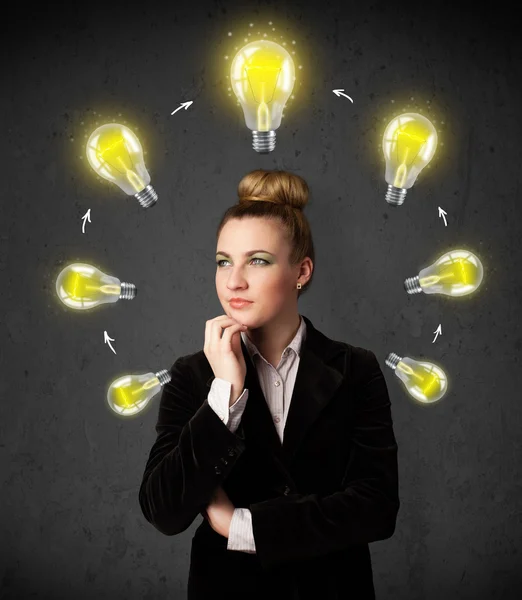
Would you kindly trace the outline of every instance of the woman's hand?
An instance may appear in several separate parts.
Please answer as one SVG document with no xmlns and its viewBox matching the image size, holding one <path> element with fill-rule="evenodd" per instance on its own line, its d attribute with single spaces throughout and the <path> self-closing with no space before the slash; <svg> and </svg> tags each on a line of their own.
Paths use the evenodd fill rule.
<svg viewBox="0 0 522 600">
<path fill-rule="evenodd" d="M 202 513 L 214 530 L 219 534 L 227 538 L 229 537 L 230 525 L 235 508 L 226 494 L 220 485 L 215 491 L 212 501 Z"/>
<path fill-rule="evenodd" d="M 215 377 L 223 379 L 233 384 L 229 401 L 229 406 L 233 404 L 243 389 L 246 375 L 246 365 L 241 346 L 241 332 L 246 330 L 238 321 L 225 314 L 217 317 L 206 322 L 205 332 L 204 353 L 213 371 Z"/>
</svg>

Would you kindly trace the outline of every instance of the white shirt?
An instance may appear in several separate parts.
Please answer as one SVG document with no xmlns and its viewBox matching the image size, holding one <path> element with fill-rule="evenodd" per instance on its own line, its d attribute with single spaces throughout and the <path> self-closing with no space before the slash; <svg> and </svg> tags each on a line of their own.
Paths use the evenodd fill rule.
<svg viewBox="0 0 522 600">
<path fill-rule="evenodd" d="M 283 434 L 299 365 L 301 345 L 306 336 L 306 323 L 300 315 L 301 323 L 295 336 L 283 352 L 279 364 L 275 367 L 265 359 L 243 331 L 241 336 L 252 362 L 256 368 L 261 387 L 282 444 Z M 240 396 L 233 405 L 229 407 L 229 403 L 232 384 L 224 379 L 214 378 L 208 397 L 208 403 L 230 430 L 234 433 L 239 425 L 248 397 L 248 389 L 244 389 Z M 256 552 L 255 543 L 253 533 L 251 511 L 246 508 L 235 508 L 230 527 L 227 549 L 252 553 Z"/>
</svg>

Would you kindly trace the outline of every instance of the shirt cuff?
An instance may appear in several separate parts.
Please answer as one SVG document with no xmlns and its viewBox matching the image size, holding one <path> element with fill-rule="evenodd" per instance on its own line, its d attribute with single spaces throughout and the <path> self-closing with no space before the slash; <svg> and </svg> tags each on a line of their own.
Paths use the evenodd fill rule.
<svg viewBox="0 0 522 600">
<path fill-rule="evenodd" d="M 248 390 L 244 389 L 242 393 L 233 405 L 229 407 L 230 396 L 232 387 L 232 383 L 220 378 L 215 378 L 212 383 L 208 398 L 208 403 L 227 427 L 234 433 L 238 427 L 248 398 Z"/>
<path fill-rule="evenodd" d="M 235 508 L 231 522 L 227 546 L 227 550 L 242 551 L 251 554 L 255 554 L 256 552 L 255 542 L 253 534 L 252 519 L 251 511 L 246 508 Z"/>
<path fill-rule="evenodd" d="M 235 432 L 239 426 L 243 413 L 245 409 L 249 393 L 248 394 L 248 389 L 245 388 L 242 393 L 233 405 L 229 409 L 229 421 L 227 425 L 232 432 Z"/>
</svg>

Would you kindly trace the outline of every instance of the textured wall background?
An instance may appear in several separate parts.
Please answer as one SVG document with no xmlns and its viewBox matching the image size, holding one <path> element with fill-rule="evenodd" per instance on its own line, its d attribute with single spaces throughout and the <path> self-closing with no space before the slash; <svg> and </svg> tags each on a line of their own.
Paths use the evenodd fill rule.
<svg viewBox="0 0 522 600">
<path fill-rule="evenodd" d="M 223 313 L 214 288 L 215 229 L 222 213 L 234 201 L 240 177 L 254 168 L 287 169 L 303 176 L 312 188 L 308 212 L 318 253 L 314 283 L 299 307 L 325 335 L 374 350 L 388 381 L 399 448 L 402 504 L 394 537 L 371 546 L 378 599 L 513 599 L 522 597 L 522 484 L 521 253 L 521 41 L 513 14 L 498 4 L 462 13 L 454 3 L 420 6 L 397 3 L 316 2 L 310 7 L 287 2 L 246 3 L 237 11 L 226 3 L 209 1 L 187 4 L 81 5 L 57 8 L 16 6 L 2 27 L 2 87 L 1 302 L 0 579 L 1 598 L 156 599 L 185 597 L 191 538 L 200 520 L 180 536 L 165 538 L 143 519 L 137 495 L 148 453 L 154 441 L 158 396 L 146 412 L 124 423 L 108 410 L 105 399 L 107 386 L 120 374 L 169 368 L 178 357 L 203 349 L 205 320 Z M 296 42 L 299 84 L 278 133 L 277 149 L 269 156 L 255 154 L 240 110 L 228 96 L 225 58 L 249 31 L 259 30 Z M 88 134 L 108 120 L 124 121 L 140 135 L 159 202 L 148 211 L 90 172 L 83 150 Z M 379 146 L 386 122 L 404 110 L 420 110 L 437 124 L 440 148 L 399 209 L 385 203 L 384 160 Z M 449 249 L 464 245 L 478 253 L 485 267 L 484 284 L 476 295 L 458 299 L 404 293 L 401 283 Z M 137 299 L 83 312 L 66 309 L 55 296 L 55 279 L 65 264 L 85 261 L 138 286 Z M 447 371 L 452 389 L 440 403 L 426 408 L 415 404 L 383 361 L 390 351 L 439 362 Z M 169 114 L 183 101 L 194 100 L 190 110 Z M 92 220 L 83 235 L 81 218 L 90 207 Z M 102 342 L 105 329 L 113 339 L 116 355 Z M 439 205 L 448 212 L 448 227 L 436 216 Z M 343 87 L 354 103 L 331 92 Z M 444 334 L 431 344 L 439 322 Z"/>
</svg>

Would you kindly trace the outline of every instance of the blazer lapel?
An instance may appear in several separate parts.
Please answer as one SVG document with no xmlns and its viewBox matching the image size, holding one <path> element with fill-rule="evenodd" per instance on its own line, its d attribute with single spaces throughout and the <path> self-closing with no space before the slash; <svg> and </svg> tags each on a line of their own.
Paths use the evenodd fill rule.
<svg viewBox="0 0 522 600">
<path fill-rule="evenodd" d="M 245 387 L 250 391 L 241 422 L 245 439 L 275 455 L 286 467 L 290 466 L 300 445 L 308 431 L 323 409 L 334 396 L 343 379 L 343 375 L 327 364 L 336 356 L 344 350 L 343 346 L 331 340 L 314 328 L 310 320 L 303 316 L 307 327 L 306 336 L 301 347 L 300 361 L 283 436 L 283 445 L 281 443 L 259 381 L 257 371 L 243 342 L 241 344 L 247 368 Z"/>
</svg>

